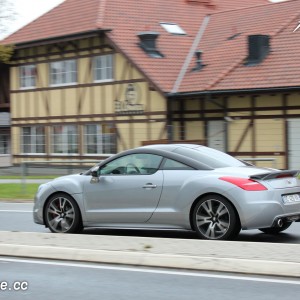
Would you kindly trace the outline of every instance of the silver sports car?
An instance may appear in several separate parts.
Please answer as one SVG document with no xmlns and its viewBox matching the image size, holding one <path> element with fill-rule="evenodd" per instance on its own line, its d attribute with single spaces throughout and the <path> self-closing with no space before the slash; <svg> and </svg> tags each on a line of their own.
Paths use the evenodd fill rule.
<svg viewBox="0 0 300 300">
<path fill-rule="evenodd" d="M 168 144 L 147 146 L 125 151 L 109 158 L 84 173 L 61 177 L 40 186 L 35 197 L 34 214 L 34 222 L 47 226 L 52 232 L 75 233 L 86 227 L 106 227 L 183 229 L 196 231 L 200 238 L 215 240 L 234 239 L 242 229 L 259 229 L 265 233 L 276 234 L 286 229 L 295 221 L 300 221 L 300 182 L 298 170 L 279 170 L 255 167 L 222 152 L 204 146 L 185 144 Z"/>
</svg>

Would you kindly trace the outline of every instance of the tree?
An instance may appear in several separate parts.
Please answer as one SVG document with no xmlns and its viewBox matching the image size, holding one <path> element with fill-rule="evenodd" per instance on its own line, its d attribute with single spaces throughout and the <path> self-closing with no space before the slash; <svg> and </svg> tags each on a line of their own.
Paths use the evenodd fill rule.
<svg viewBox="0 0 300 300">
<path fill-rule="evenodd" d="M 10 59 L 13 54 L 14 48 L 12 45 L 1 45 L 0 43 L 0 64 L 1 62 L 5 63 L 9 63 Z"/>
<path fill-rule="evenodd" d="M 12 0 L 0 0 L 0 36 L 2 36 L 7 33 L 10 26 L 15 17 L 15 13 L 14 6 Z M 11 45 L 1 45 L 1 41 L 0 43 L 0 62 L 8 63 L 13 53 L 13 46 Z"/>
</svg>

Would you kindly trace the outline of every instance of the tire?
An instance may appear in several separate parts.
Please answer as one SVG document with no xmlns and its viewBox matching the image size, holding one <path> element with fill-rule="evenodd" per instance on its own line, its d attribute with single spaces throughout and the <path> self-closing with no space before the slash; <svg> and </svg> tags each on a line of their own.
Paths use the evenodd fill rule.
<svg viewBox="0 0 300 300">
<path fill-rule="evenodd" d="M 287 222 L 285 223 L 284 223 L 282 227 L 278 227 L 264 228 L 260 228 L 259 230 L 263 232 L 263 233 L 276 235 L 285 230 L 291 226 L 292 222 Z"/>
<path fill-rule="evenodd" d="M 82 223 L 80 211 L 76 202 L 70 195 L 64 193 L 60 193 L 52 196 L 48 201 L 45 207 L 44 211 L 45 225 L 49 228 L 51 232 L 58 233 L 76 233 L 82 231 Z"/>
<path fill-rule="evenodd" d="M 217 195 L 208 195 L 200 199 L 200 200 L 196 205 L 193 212 L 192 219 L 195 230 L 199 237 L 203 239 L 210 240 L 230 240 L 235 238 L 239 233 L 241 229 L 240 221 L 238 216 L 232 204 L 228 200 L 221 196 Z"/>
</svg>

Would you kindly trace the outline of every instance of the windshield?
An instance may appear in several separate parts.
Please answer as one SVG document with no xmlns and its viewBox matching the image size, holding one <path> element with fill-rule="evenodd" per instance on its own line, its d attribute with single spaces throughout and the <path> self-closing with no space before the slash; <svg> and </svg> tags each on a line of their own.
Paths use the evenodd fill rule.
<svg viewBox="0 0 300 300">
<path fill-rule="evenodd" d="M 235 167 L 246 166 L 247 164 L 227 154 L 217 150 L 210 148 L 202 146 L 195 148 L 180 147 L 175 149 L 174 152 L 191 158 L 197 161 L 210 167 L 216 169 L 214 168 Z"/>
</svg>

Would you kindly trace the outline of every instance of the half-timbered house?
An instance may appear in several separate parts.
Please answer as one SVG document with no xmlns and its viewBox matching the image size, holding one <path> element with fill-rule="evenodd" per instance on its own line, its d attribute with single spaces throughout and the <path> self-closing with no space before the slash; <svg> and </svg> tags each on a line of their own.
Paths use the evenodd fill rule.
<svg viewBox="0 0 300 300">
<path fill-rule="evenodd" d="M 300 168 L 300 109 L 299 50 L 300 32 L 294 31 L 299 21 L 300 0 L 271 4 L 263 0 L 248 1 L 238 0 L 217 1 L 173 0 L 121 1 L 117 0 L 66 0 L 62 4 L 3 40 L 5 44 L 14 44 L 16 49 L 10 67 L 10 102 L 13 163 L 19 163 L 24 160 L 41 160 L 97 159 L 125 149 L 151 143 L 185 141 L 207 145 L 230 153 L 241 158 L 274 159 L 272 163 L 266 161 L 262 163 L 281 168 Z"/>
</svg>

